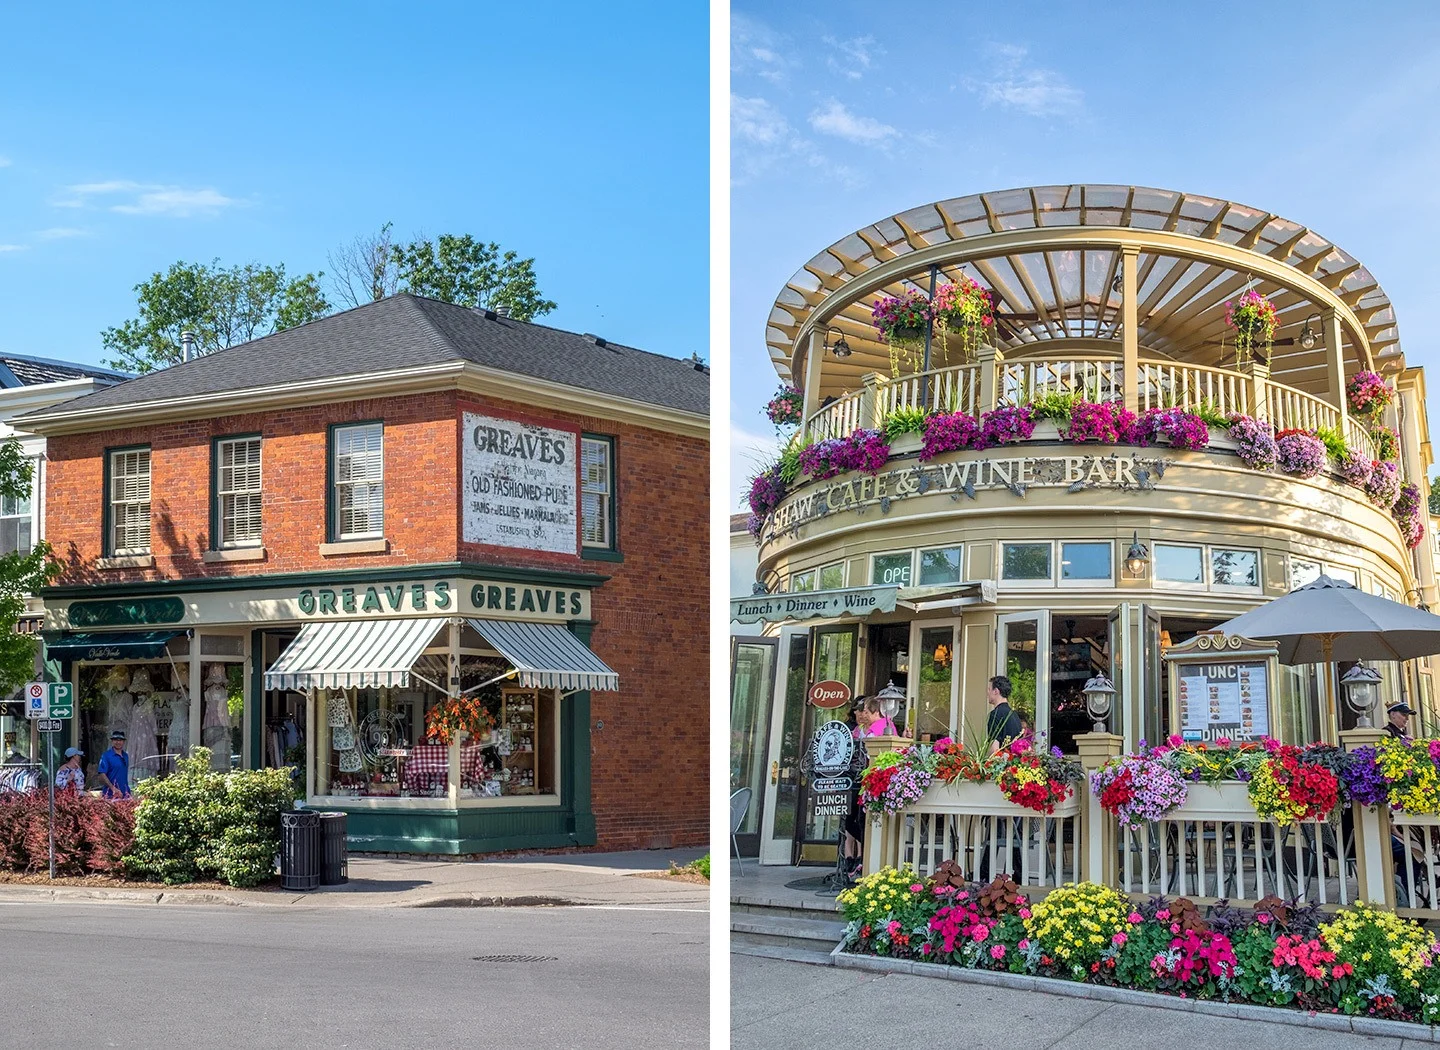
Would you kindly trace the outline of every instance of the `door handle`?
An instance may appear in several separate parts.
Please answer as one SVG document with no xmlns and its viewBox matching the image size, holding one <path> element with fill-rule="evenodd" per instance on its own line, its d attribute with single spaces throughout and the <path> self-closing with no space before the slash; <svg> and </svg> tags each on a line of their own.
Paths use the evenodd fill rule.
<svg viewBox="0 0 1440 1050">
<path fill-rule="evenodd" d="M 777 761 L 772 761 L 772 765 L 770 775 L 770 780 L 772 785 L 778 785 L 779 769 L 778 759 Z"/>
</svg>

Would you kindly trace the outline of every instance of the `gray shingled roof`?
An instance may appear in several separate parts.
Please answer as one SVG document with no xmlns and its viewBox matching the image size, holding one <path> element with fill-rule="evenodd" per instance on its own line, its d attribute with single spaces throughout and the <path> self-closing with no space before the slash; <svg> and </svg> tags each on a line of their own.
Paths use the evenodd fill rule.
<svg viewBox="0 0 1440 1050">
<path fill-rule="evenodd" d="M 403 293 L 152 373 L 50 409 L 28 414 L 38 419 L 57 411 L 138 405 L 150 402 L 463 360 L 499 370 L 687 412 L 708 415 L 709 369 L 694 363 L 612 343 L 601 346 L 591 337 Z"/>
<path fill-rule="evenodd" d="M 98 366 L 94 366 L 12 354 L 0 354 L 0 386 L 11 388 L 19 386 L 30 386 L 79 379 L 91 378 L 115 382 L 128 378 L 129 374 Z"/>
</svg>

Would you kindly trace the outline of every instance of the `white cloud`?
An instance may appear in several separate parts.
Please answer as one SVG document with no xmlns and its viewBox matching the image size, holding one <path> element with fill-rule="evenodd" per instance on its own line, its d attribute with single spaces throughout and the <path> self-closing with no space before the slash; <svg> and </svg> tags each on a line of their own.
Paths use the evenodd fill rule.
<svg viewBox="0 0 1440 1050">
<path fill-rule="evenodd" d="M 827 59 L 827 64 L 831 70 L 853 80 L 861 79 L 871 68 L 875 57 L 884 53 L 884 49 L 879 46 L 873 37 L 867 35 L 847 40 L 840 40 L 831 36 L 822 37 L 822 42 L 839 54 L 831 54 Z"/>
<path fill-rule="evenodd" d="M 23 251 L 28 249 L 28 245 L 3 243 L 0 243 L 0 253 L 6 253 Z"/>
<path fill-rule="evenodd" d="M 844 104 L 832 98 L 825 106 L 812 112 L 809 119 L 812 127 L 818 132 L 838 137 L 863 145 L 882 145 L 900 134 L 897 129 L 872 118 L 851 113 Z"/>
<path fill-rule="evenodd" d="M 83 228 L 73 227 L 52 227 L 36 231 L 35 238 L 42 240 L 55 240 L 86 236 L 89 232 Z"/>
<path fill-rule="evenodd" d="M 1080 114 L 1084 107 L 1084 92 L 1071 84 L 1057 71 L 1032 65 L 1027 62 L 1028 48 L 1019 45 L 998 44 L 990 46 L 988 68 L 983 79 L 968 78 L 965 87 L 979 95 L 984 105 L 1013 109 L 1030 116 L 1041 117 L 1072 117 Z"/>
<path fill-rule="evenodd" d="M 799 64 L 786 57 L 788 48 L 779 34 L 760 21 L 732 12 L 731 21 L 731 73 L 742 76 L 754 75 L 773 83 L 785 81 L 789 69 Z"/>
<path fill-rule="evenodd" d="M 787 144 L 793 137 L 788 122 L 782 114 L 764 98 L 743 96 L 731 94 L 731 113 L 732 137 L 741 141 L 767 145 Z"/>
<path fill-rule="evenodd" d="M 11 166 L 12 162 L 10 158 L 2 155 L 0 155 L 0 168 L 3 168 Z"/>
<path fill-rule="evenodd" d="M 178 186 L 135 182 L 128 180 L 107 181 L 74 185 L 67 188 L 68 196 L 52 202 L 57 206 L 75 208 L 91 207 L 101 203 L 101 199 L 109 199 L 108 209 L 119 214 L 156 215 L 184 218 L 200 215 L 213 215 L 226 208 L 242 204 L 238 199 L 228 197 L 213 188 L 190 189 Z"/>
</svg>

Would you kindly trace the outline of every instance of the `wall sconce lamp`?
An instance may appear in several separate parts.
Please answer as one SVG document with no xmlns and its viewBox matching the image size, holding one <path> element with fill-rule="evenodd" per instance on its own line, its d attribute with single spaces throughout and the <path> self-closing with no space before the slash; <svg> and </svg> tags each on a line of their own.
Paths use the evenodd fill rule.
<svg viewBox="0 0 1440 1050">
<path fill-rule="evenodd" d="M 1317 321 L 1321 320 L 1321 314 L 1313 313 L 1306 318 L 1301 332 L 1298 338 L 1299 345 L 1306 350 L 1311 350 L 1320 342 L 1319 337 L 1311 324 L 1312 320 Z"/>
<path fill-rule="evenodd" d="M 1121 293 L 1123 286 L 1123 273 L 1117 272 L 1111 282 L 1111 292 L 1117 294 Z"/>
<path fill-rule="evenodd" d="M 851 356 L 852 350 L 845 338 L 843 332 L 836 326 L 826 326 L 825 333 L 826 339 L 825 348 L 831 351 L 835 357 L 842 359 Z M 836 337 L 834 343 L 830 343 L 829 339 L 832 334 Z"/>
<path fill-rule="evenodd" d="M 1144 578 L 1149 560 L 1149 552 L 1147 547 L 1138 541 L 1138 530 L 1134 532 L 1132 541 L 1125 558 L 1125 568 L 1128 575 L 1132 578 Z"/>
</svg>

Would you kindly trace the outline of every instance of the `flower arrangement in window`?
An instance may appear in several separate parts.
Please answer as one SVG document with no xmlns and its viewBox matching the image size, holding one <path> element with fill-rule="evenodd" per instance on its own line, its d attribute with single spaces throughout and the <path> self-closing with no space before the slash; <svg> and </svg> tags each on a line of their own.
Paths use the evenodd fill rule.
<svg viewBox="0 0 1440 1050">
<path fill-rule="evenodd" d="M 1269 300 L 1254 289 L 1250 289 L 1236 299 L 1226 304 L 1226 324 L 1235 332 L 1236 362 L 1240 366 L 1250 361 L 1258 349 L 1265 358 L 1269 356 L 1277 323 L 1276 309 Z"/>
<path fill-rule="evenodd" d="M 979 440 L 981 429 L 980 421 L 963 412 L 934 414 L 927 419 L 924 432 L 924 441 L 918 458 L 922 461 L 927 461 L 942 453 L 974 448 Z"/>
<path fill-rule="evenodd" d="M 849 470 L 856 470 L 871 474 L 879 473 L 889 456 L 889 443 L 882 431 L 871 429 L 859 429 L 846 438 L 831 438 L 814 443 L 801 450 L 799 458 L 800 470 L 817 480 L 823 480 Z"/>
<path fill-rule="evenodd" d="M 957 282 L 944 283 L 937 287 L 930 307 L 948 359 L 949 336 L 957 336 L 967 361 L 973 359 L 975 352 L 994 325 L 993 294 L 968 277 L 962 274 Z"/>
<path fill-rule="evenodd" d="M 1369 432 L 1375 447 L 1376 457 L 1381 461 L 1396 460 L 1398 453 L 1398 436 L 1392 428 L 1382 425 L 1377 425 L 1370 428 Z"/>
<path fill-rule="evenodd" d="M 426 739 L 449 745 L 456 739 L 456 734 L 463 731 L 476 741 L 486 736 L 495 727 L 495 721 L 481 700 L 475 697 L 459 697 L 448 699 L 432 707 L 426 714 Z"/>
<path fill-rule="evenodd" d="M 1031 437 L 1036 426 L 1027 406 L 1017 407 L 1005 406 L 982 415 L 979 439 L 975 447 L 982 449 L 1018 443 Z"/>
<path fill-rule="evenodd" d="M 1279 432 L 1276 437 L 1277 465 L 1282 472 L 1304 478 L 1312 477 L 1320 473 L 1327 465 L 1327 454 L 1323 442 L 1307 430 L 1292 429 Z"/>
<path fill-rule="evenodd" d="M 1251 469 L 1270 470 L 1277 466 L 1278 452 L 1273 429 L 1270 424 L 1247 416 L 1237 416 L 1230 424 L 1227 435 L 1237 443 L 1236 455 Z"/>
<path fill-rule="evenodd" d="M 1393 461 L 1372 461 L 1372 470 L 1365 486 L 1366 495 L 1374 505 L 1384 510 L 1392 509 L 1399 497 L 1401 484 L 1398 467 Z"/>
<path fill-rule="evenodd" d="M 1135 429 L 1142 443 L 1149 441 L 1162 441 L 1177 449 L 1198 451 L 1207 448 L 1209 443 L 1209 427 L 1200 416 L 1178 408 L 1148 410 L 1138 420 Z"/>
<path fill-rule="evenodd" d="M 892 377 L 899 377 L 902 361 L 913 370 L 918 361 L 913 352 L 923 340 L 931 318 L 931 304 L 925 294 L 915 289 L 907 289 L 901 296 L 882 296 L 872 304 L 872 324 L 889 346 Z"/>
<path fill-rule="evenodd" d="M 1118 402 L 1100 402 L 1078 401 L 1071 407 L 1068 426 L 1061 435 L 1071 442 L 1097 442 L 1107 444 L 1130 443 L 1134 437 L 1137 417 Z"/>
<path fill-rule="evenodd" d="M 770 422 L 778 427 L 798 425 L 802 421 L 803 409 L 803 395 L 796 387 L 786 384 L 781 386 L 777 392 L 766 405 L 765 413 Z"/>
<path fill-rule="evenodd" d="M 1383 377 L 1374 371 L 1365 370 L 1356 374 L 1346 387 L 1347 398 L 1350 408 L 1356 415 L 1374 419 L 1390 404 L 1394 397 L 1394 390 L 1388 385 Z"/>
<path fill-rule="evenodd" d="M 1399 526 L 1408 547 L 1412 550 L 1418 547 L 1424 535 L 1426 514 L 1417 485 L 1407 483 L 1401 487 L 1396 501 L 1392 509 L 1392 515 Z"/>
</svg>

